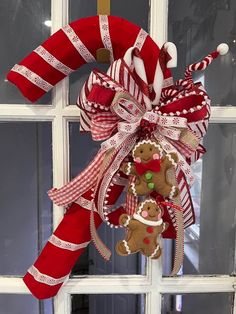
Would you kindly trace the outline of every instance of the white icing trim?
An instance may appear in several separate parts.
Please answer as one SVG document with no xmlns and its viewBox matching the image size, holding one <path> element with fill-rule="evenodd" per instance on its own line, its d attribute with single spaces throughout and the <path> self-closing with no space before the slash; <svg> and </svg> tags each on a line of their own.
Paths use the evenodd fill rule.
<svg viewBox="0 0 236 314">
<path fill-rule="evenodd" d="M 130 187 L 131 185 L 131 189 L 133 193 L 133 195 L 137 197 L 137 195 L 135 187 L 135 183 L 133 183 L 135 182 L 131 183 Z"/>
<path fill-rule="evenodd" d="M 153 226 L 158 226 L 162 225 L 163 221 L 163 219 L 161 219 L 157 221 L 153 221 L 145 219 L 141 216 L 140 215 L 135 213 L 133 216 L 133 218 L 141 222 L 142 223 L 146 224 L 144 225 Z"/>
<path fill-rule="evenodd" d="M 159 149 L 160 153 L 160 158 L 164 157 L 163 156 L 163 150 L 161 146 L 154 141 L 150 140 L 143 140 L 139 142 L 135 145 L 135 146 L 132 152 L 133 159 L 134 157 L 135 159 L 134 154 L 135 152 L 138 147 L 143 144 L 150 144 L 154 146 Z"/>
<path fill-rule="evenodd" d="M 171 162 L 174 167 L 177 167 L 177 164 L 171 156 L 170 154 L 166 154 L 166 155 Z"/>
<path fill-rule="evenodd" d="M 16 64 L 12 69 L 11 71 L 13 71 L 23 76 L 27 79 L 32 83 L 43 90 L 47 92 L 54 87 L 52 85 L 41 77 L 26 67 L 25 66 Z"/>
<path fill-rule="evenodd" d="M 160 248 L 160 245 L 158 245 L 150 257 L 151 258 L 153 258 L 156 254 Z"/>
<path fill-rule="evenodd" d="M 129 217 L 128 215 L 127 221 L 122 225 L 125 227 L 127 227 L 128 226 L 131 219 L 130 215 Z"/>
<path fill-rule="evenodd" d="M 171 191 L 169 195 L 169 197 L 171 200 L 174 196 L 176 189 L 176 187 L 174 186 L 172 186 Z"/>
<path fill-rule="evenodd" d="M 90 241 L 78 244 L 76 244 L 69 242 L 63 240 L 54 235 L 53 235 L 49 238 L 48 242 L 49 242 L 55 246 L 60 248 L 63 249 L 72 251 L 76 251 L 83 248 L 87 247 L 87 246 L 90 242 Z"/>
<path fill-rule="evenodd" d="M 109 28 L 108 17 L 107 15 L 99 15 L 99 23 L 101 38 L 105 48 L 109 50 L 110 52 L 110 62 L 113 62 L 114 60 L 113 50 L 111 40 Z"/>
<path fill-rule="evenodd" d="M 36 53 L 42 58 L 50 65 L 62 73 L 67 76 L 68 75 L 74 71 L 74 70 L 70 68 L 61 62 L 49 52 L 42 46 L 38 46 L 34 51 Z"/>
<path fill-rule="evenodd" d="M 144 206 L 146 204 L 150 202 L 157 205 L 156 201 L 150 198 L 148 199 L 147 199 L 140 204 L 137 210 L 137 214 L 140 214 L 141 213 Z"/>
<path fill-rule="evenodd" d="M 124 174 L 129 175 L 130 175 L 131 171 L 131 162 L 128 162 L 127 167 L 126 173 Z"/>
<path fill-rule="evenodd" d="M 87 48 L 80 39 L 74 31 L 72 27 L 69 25 L 67 25 L 62 28 L 62 29 L 66 36 L 67 36 L 71 43 L 79 53 L 82 57 L 87 63 L 94 62 L 96 62 L 96 60 L 92 54 L 91 54 Z"/>
<path fill-rule="evenodd" d="M 35 266 L 31 266 L 28 270 L 28 274 L 29 273 L 33 276 L 36 281 L 46 284 L 50 286 L 54 286 L 63 283 L 69 276 L 69 274 L 63 277 L 59 278 L 54 278 L 45 274 L 41 273 Z"/>
<path fill-rule="evenodd" d="M 126 250 L 128 254 L 131 254 L 131 252 L 129 248 L 128 244 L 126 240 L 121 241 L 123 242 Z"/>
</svg>

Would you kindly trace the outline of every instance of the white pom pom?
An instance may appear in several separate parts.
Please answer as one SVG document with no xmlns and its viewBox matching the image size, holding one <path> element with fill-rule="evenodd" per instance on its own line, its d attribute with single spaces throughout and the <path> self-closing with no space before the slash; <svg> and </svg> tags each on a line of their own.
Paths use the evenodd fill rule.
<svg viewBox="0 0 236 314">
<path fill-rule="evenodd" d="M 229 46 L 225 43 L 223 43 L 217 46 L 217 53 L 218 51 L 220 55 L 225 55 L 227 54 L 229 50 Z"/>
</svg>

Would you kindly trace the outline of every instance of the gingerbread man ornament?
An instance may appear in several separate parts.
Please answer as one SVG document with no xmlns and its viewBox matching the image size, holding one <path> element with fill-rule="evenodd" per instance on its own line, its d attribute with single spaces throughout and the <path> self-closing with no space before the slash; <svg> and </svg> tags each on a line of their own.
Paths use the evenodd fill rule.
<svg viewBox="0 0 236 314">
<path fill-rule="evenodd" d="M 161 254 L 161 248 L 158 242 L 158 236 L 165 231 L 168 227 L 168 223 L 164 223 L 162 217 L 162 208 L 158 205 L 154 199 L 149 198 L 142 202 L 138 205 L 136 213 L 132 217 L 126 214 L 121 215 L 120 220 L 120 224 L 127 228 L 128 231 L 124 240 L 117 243 L 116 248 L 116 252 L 120 255 L 124 256 L 135 253 L 140 252 L 144 255 L 153 259 L 159 258 Z"/>
<path fill-rule="evenodd" d="M 155 191 L 162 196 L 172 198 L 177 196 L 179 191 L 178 188 L 169 182 L 167 173 L 170 168 L 174 170 L 177 165 L 178 158 L 175 153 L 165 154 L 160 144 L 153 140 L 142 140 L 136 144 L 132 152 L 134 162 L 123 163 L 121 169 L 126 175 L 134 175 L 136 178 L 135 182 L 130 185 L 127 192 L 136 196 L 147 196 L 154 191 Z"/>
</svg>

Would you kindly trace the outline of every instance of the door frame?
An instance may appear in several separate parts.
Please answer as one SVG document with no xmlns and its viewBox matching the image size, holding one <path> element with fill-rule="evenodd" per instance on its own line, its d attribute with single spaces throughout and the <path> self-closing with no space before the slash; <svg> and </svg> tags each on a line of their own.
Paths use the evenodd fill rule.
<svg viewBox="0 0 236 314">
<path fill-rule="evenodd" d="M 63 286 L 58 294 L 54 299 L 54 314 L 69 314 L 71 310 L 71 294 L 131 294 L 146 294 L 146 314 L 152 314 L 161 313 L 162 294 L 176 294 L 224 292 L 235 292 L 236 285 L 236 281 L 235 277 L 229 276 L 194 276 L 172 277 L 162 277 L 162 262 L 160 258 L 158 261 L 148 261 L 146 275 L 144 276 L 140 275 L 120 276 L 115 275 L 99 276 L 85 276 L 69 279 Z M 69 137 L 68 128 L 69 122 L 79 121 L 79 111 L 76 105 L 68 106 L 68 99 L 69 81 L 67 77 L 61 82 L 57 84 L 53 91 L 52 105 L 38 105 L 34 107 L 26 105 L 6 104 L 0 104 L 0 121 L 52 121 L 52 127 L 53 171 L 53 186 L 61 186 L 69 181 Z M 168 0 L 150 0 L 150 34 L 160 47 L 167 40 L 168 20 Z M 69 0 L 52 0 L 51 5 L 52 33 L 53 33 L 68 23 L 68 5 Z M 0 277 L 0 293 L 5 294 L 28 294 L 30 293 L 24 284 L 21 278 L 11 277 Z M 210 123 L 236 123 L 236 107 L 224 107 L 216 106 L 212 108 L 212 112 Z M 55 229 L 63 217 L 63 208 L 53 205 L 53 228 Z M 236 314 L 236 303 L 234 303 L 234 314 Z M 101 280 L 103 284 L 103 289 L 101 289 Z"/>
</svg>

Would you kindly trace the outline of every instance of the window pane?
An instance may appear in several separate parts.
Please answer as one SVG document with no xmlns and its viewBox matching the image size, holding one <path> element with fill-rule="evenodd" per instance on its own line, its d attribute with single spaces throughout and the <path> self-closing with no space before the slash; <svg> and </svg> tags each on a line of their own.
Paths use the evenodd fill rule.
<svg viewBox="0 0 236 314">
<path fill-rule="evenodd" d="M 46 192 L 52 185 L 51 123 L 45 122 L 5 122 L 0 124 L 0 145 L 1 149 L 0 160 L 0 172 L 1 176 L 0 195 L 0 209 L 1 213 L 0 226 L 0 250 L 1 254 L 0 263 L 0 275 L 24 275 L 27 269 L 34 261 L 47 239 L 51 233 L 51 205 Z"/>
<path fill-rule="evenodd" d="M 232 314 L 233 298 L 233 293 L 211 293 L 205 294 L 201 294 L 195 294 L 175 295 L 171 295 L 167 294 L 163 295 L 162 304 L 162 314 L 172 314 L 170 313 L 177 314 L 179 313 L 184 314 L 217 314 Z"/>
<path fill-rule="evenodd" d="M 118 241 L 125 238 L 124 237 L 125 232 L 123 228 L 115 229 L 109 227 L 104 223 L 99 229 L 99 235 L 107 246 L 111 249 L 112 253 L 110 261 L 106 262 L 97 251 L 91 242 L 84 254 L 81 256 L 73 270 L 72 275 L 87 274 L 94 274 L 98 275 L 111 274 L 144 274 L 146 266 L 146 259 L 139 254 L 135 254 L 125 257 L 117 255 L 115 251 L 115 246 Z M 85 168 L 96 154 L 100 146 L 100 143 L 92 141 L 90 133 L 79 133 L 79 123 L 70 123 L 69 127 L 70 129 L 70 169 L 71 177 L 74 177 Z"/>
<path fill-rule="evenodd" d="M 5 294 L 4 295 L 0 295 L 0 313 L 3 314 L 25 314 L 29 313 L 36 314 L 53 314 L 53 305 L 52 300 L 48 300 L 40 301 L 36 300 L 33 296 L 29 295 Z"/>
<path fill-rule="evenodd" d="M 131 0 L 119 0 L 121 1 L 111 0 L 111 15 L 118 16 L 122 17 L 138 25 L 148 31 L 149 26 L 148 24 L 149 6 L 149 2 L 145 0 L 135 0 L 135 11 L 134 8 L 134 2 Z M 84 82 L 94 68 L 98 68 L 102 71 L 106 71 L 108 65 L 93 63 L 88 65 L 84 65 L 82 68 L 75 72 L 70 75 L 70 83 L 69 104 L 72 105 L 76 104 L 78 94 Z M 81 0 L 77 1 L 69 0 L 70 8 L 70 15 L 69 17 L 70 21 L 89 16 L 97 15 L 97 1 L 93 0 L 87 1 L 83 1 Z"/>
<path fill-rule="evenodd" d="M 203 157 L 202 162 L 195 169 L 197 177 L 196 184 L 194 191 L 195 209 L 197 215 L 196 224 L 186 229 L 185 236 L 185 257 L 183 269 L 183 274 L 232 274 L 235 270 L 234 262 L 236 233 L 235 230 L 235 209 L 236 197 L 235 193 L 236 179 L 236 124 L 210 124 L 208 132 L 204 140 L 204 145 L 208 151 Z M 165 256 L 164 273 L 168 274 L 171 266 L 168 259 L 171 254 L 172 241 L 165 241 L 166 251 Z"/>
<path fill-rule="evenodd" d="M 50 32 L 51 30 L 49 26 L 45 25 L 45 21 L 51 21 L 51 1 L 49 0 L 34 1 L 28 0 L 21 1 L 9 0 L 1 0 L 0 7 L 1 24 L 0 31 L 0 37 L 4 45 L 1 45 L 1 53 L 0 66 L 1 70 L 0 75 L 0 103 L 27 103 L 26 99 L 23 97 L 15 86 L 6 80 L 6 75 L 13 65 L 21 60 L 34 49 L 43 42 L 46 38 L 50 36 Z M 51 98 L 49 93 L 38 102 L 42 103 L 49 103 Z"/>
<path fill-rule="evenodd" d="M 111 15 L 118 16 L 122 17 L 138 25 L 148 31 L 148 26 L 149 5 L 148 1 L 144 0 L 135 0 L 135 11 L 134 8 L 134 2 L 131 0 L 122 0 L 118 1 L 114 0 L 111 0 Z M 69 3 L 70 21 L 89 16 L 97 15 L 97 0 L 93 0 L 87 1 L 80 0 L 76 1 L 70 0 Z"/>
<path fill-rule="evenodd" d="M 71 314 L 95 314 L 99 313 L 106 314 L 127 314 L 125 313 L 134 314 L 145 314 L 145 295 L 125 294 L 110 294 L 108 295 L 72 295 L 72 310 Z"/>
<path fill-rule="evenodd" d="M 197 61 L 212 51 L 214 51 L 219 43 L 224 42 L 228 43 L 230 47 L 230 53 L 226 56 L 220 58 L 204 72 L 197 72 L 195 78 L 205 83 L 205 86 L 214 104 L 227 105 L 236 105 L 236 38 L 236 2 L 227 0 L 222 1 L 208 0 L 192 0 L 194 1 L 182 0 L 179 1 L 169 0 L 169 40 L 173 41 L 177 46 L 178 52 L 178 67 L 173 72 L 175 77 L 179 78 L 183 76 L 186 66 L 193 62 Z"/>
</svg>

